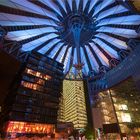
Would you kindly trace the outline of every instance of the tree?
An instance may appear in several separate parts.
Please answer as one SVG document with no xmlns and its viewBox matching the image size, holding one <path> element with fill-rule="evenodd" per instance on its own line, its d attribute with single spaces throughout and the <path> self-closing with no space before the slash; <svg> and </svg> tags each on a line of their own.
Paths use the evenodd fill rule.
<svg viewBox="0 0 140 140">
<path fill-rule="evenodd" d="M 87 140 L 94 140 L 95 139 L 95 135 L 94 131 L 92 127 L 87 125 L 85 129 L 85 136 Z"/>
</svg>

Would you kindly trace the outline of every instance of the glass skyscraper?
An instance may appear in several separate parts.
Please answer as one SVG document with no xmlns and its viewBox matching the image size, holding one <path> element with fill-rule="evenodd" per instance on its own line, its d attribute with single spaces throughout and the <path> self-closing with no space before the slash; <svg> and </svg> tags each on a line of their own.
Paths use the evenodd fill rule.
<svg viewBox="0 0 140 140">
<path fill-rule="evenodd" d="M 61 115 L 59 118 L 60 118 L 60 121 L 68 122 L 72 122 L 74 126 L 74 128 L 78 129 L 85 128 L 87 124 L 87 116 L 86 103 L 85 96 L 84 85 L 83 81 L 74 81 L 64 80 L 63 83 L 63 88 L 62 99 L 60 107 Z"/>
</svg>

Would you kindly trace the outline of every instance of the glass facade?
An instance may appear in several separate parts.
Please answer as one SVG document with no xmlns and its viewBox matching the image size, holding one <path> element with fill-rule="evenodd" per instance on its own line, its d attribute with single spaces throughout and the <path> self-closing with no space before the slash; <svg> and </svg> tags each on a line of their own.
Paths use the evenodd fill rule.
<svg viewBox="0 0 140 140">
<path fill-rule="evenodd" d="M 133 81 L 132 82 L 132 78 L 129 78 L 129 79 L 123 82 L 122 82 L 118 85 L 117 85 L 110 89 L 99 93 L 98 98 L 96 101 L 96 107 L 98 107 L 101 109 L 102 119 L 101 117 L 103 127 L 108 125 L 109 124 L 118 124 L 118 125 L 120 129 L 119 132 L 117 129 L 116 133 L 116 137 L 114 133 L 113 135 L 113 129 L 112 131 L 112 135 L 111 133 L 107 134 L 106 129 L 105 132 L 106 135 L 110 135 L 110 139 L 114 137 L 114 139 L 117 138 L 119 133 L 123 136 L 123 135 L 131 139 L 131 137 L 134 137 L 135 139 L 139 139 L 140 131 L 140 110 L 139 106 L 140 102 L 140 97 L 139 92 L 136 87 Z"/>
<path fill-rule="evenodd" d="M 46 129 L 52 123 L 51 127 L 58 122 L 57 121 L 57 113 L 59 106 L 59 101 L 60 93 L 62 89 L 63 67 L 63 65 L 39 53 L 34 52 L 30 54 L 29 55 L 26 61 L 22 63 L 21 69 L 18 73 L 15 79 L 7 97 L 5 101 L 4 107 L 2 113 L 5 118 L 3 118 L 3 123 L 10 121 L 7 126 L 7 133 L 15 133 L 17 129 L 17 133 L 23 133 L 23 126 L 27 124 L 29 129 L 30 133 L 34 133 L 40 128 L 42 133 L 46 134 L 47 135 L 46 131 L 42 129 L 39 127 L 43 127 Z M 38 126 L 34 129 L 33 126 Z M 18 129 L 14 127 L 19 126 Z M 24 130 L 25 134 L 26 135 L 26 130 L 25 132 Z M 27 131 L 28 134 L 29 132 L 29 131 Z"/>
</svg>

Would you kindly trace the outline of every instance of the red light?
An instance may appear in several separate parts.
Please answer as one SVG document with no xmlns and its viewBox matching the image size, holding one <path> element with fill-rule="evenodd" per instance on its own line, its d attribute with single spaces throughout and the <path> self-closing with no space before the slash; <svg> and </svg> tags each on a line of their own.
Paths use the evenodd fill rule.
<svg viewBox="0 0 140 140">
<path fill-rule="evenodd" d="M 44 124 L 32 123 L 22 122 L 10 121 L 8 124 L 6 132 L 11 133 L 42 133 L 53 132 L 54 130 L 54 125 L 50 124 Z"/>
</svg>

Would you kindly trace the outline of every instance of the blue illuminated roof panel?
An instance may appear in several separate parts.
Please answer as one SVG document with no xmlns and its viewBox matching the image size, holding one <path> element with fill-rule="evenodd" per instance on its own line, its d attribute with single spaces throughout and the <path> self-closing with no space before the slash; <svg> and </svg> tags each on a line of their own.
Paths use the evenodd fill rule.
<svg viewBox="0 0 140 140">
<path fill-rule="evenodd" d="M 75 78 L 81 74 L 88 77 L 92 70 L 95 74 L 100 73 L 100 68 L 103 66 L 110 68 L 110 60 L 115 59 L 120 62 L 121 62 L 118 52 L 123 49 L 129 52 L 129 48 L 127 45 L 127 40 L 131 38 L 136 38 L 140 37 L 136 31 L 140 24 L 140 15 L 129 6 L 130 8 L 127 7 L 127 1 L 107 0 L 57 0 L 23 0 L 21 4 L 21 0 L 0 0 L 0 25 L 6 30 L 7 34 L 5 37 L 6 40 L 16 41 L 21 43 L 21 51 L 30 51 L 35 50 L 52 58 L 64 64 L 64 73 L 67 78 Z M 78 66 L 79 64 L 83 64 L 82 69 L 78 70 L 74 65 Z M 37 37 L 34 41 L 30 38 L 37 36 Z M 78 57 L 78 52 L 80 54 Z"/>
</svg>

